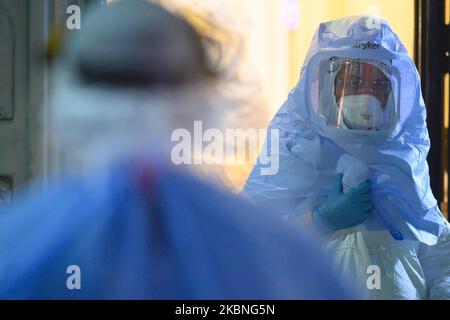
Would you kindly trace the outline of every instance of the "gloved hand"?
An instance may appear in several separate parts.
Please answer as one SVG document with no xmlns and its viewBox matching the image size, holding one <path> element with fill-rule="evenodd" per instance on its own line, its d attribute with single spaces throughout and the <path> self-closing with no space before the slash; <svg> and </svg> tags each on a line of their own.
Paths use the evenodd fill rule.
<svg viewBox="0 0 450 320">
<path fill-rule="evenodd" d="M 361 223 L 371 216 L 373 208 L 371 196 L 371 191 L 370 182 L 368 181 L 362 183 L 356 188 L 351 190 L 347 193 L 342 193 L 342 174 L 338 174 L 332 187 L 324 204 L 312 211 L 312 220 L 315 227 L 320 231 L 324 233 L 329 233 L 336 230 L 348 228 Z"/>
</svg>

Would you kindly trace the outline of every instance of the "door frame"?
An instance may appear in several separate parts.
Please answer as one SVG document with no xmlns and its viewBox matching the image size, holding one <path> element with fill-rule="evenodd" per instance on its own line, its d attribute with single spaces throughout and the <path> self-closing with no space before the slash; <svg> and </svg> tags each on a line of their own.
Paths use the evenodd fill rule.
<svg viewBox="0 0 450 320">
<path fill-rule="evenodd" d="M 443 117 L 448 114 L 449 106 L 444 104 L 444 76 L 450 72 L 450 58 L 448 54 L 450 46 L 450 37 L 449 26 L 445 24 L 445 12 L 446 0 L 415 0 L 415 50 L 414 55 L 416 64 L 421 77 L 421 85 L 423 97 L 427 108 L 427 118 L 428 128 L 431 144 L 428 160 L 430 172 L 430 183 L 434 194 L 444 214 L 448 216 L 449 182 L 449 176 L 445 174 L 449 167 L 448 128 L 445 124 L 450 120 Z"/>
</svg>

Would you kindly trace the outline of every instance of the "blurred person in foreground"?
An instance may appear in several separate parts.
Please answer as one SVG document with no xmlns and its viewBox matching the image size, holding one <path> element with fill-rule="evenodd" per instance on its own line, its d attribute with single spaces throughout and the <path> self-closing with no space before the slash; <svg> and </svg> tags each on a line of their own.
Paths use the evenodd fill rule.
<svg viewBox="0 0 450 320">
<path fill-rule="evenodd" d="M 215 109 L 209 106 L 213 80 L 201 42 L 193 28 L 182 19 L 153 4 L 143 1 L 126 1 L 93 10 L 79 33 L 70 40 L 56 68 L 51 116 L 54 154 L 60 177 L 53 182 L 45 193 L 31 189 L 17 198 L 15 207 L 3 210 L 0 215 L 0 298 L 7 299 L 345 299 L 351 297 L 333 272 L 333 268 L 306 236 L 269 216 L 258 214 L 255 208 L 219 188 L 201 181 L 191 172 L 173 166 L 170 157 L 171 134 L 174 129 L 192 126 L 192 121 L 201 119 L 208 123 L 216 116 Z"/>
</svg>

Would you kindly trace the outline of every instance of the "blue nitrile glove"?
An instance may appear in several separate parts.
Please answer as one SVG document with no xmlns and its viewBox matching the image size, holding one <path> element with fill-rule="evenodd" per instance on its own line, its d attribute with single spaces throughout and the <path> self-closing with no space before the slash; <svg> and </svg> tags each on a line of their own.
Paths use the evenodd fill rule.
<svg viewBox="0 0 450 320">
<path fill-rule="evenodd" d="M 347 193 L 342 193 L 342 174 L 338 174 L 332 187 L 324 204 L 312 211 L 312 220 L 315 227 L 320 231 L 326 233 L 342 229 L 348 228 L 361 223 L 371 216 L 373 208 L 371 196 L 371 191 L 370 182 L 368 181 L 362 183 L 356 188 L 351 190 Z"/>
</svg>

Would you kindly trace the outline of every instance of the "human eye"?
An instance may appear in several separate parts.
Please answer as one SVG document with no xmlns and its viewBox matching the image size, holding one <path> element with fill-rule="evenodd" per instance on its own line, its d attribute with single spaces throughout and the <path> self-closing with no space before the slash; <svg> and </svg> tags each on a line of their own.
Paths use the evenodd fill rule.
<svg viewBox="0 0 450 320">
<path fill-rule="evenodd" d="M 379 80 L 375 80 L 373 83 L 373 89 L 379 91 L 388 92 L 390 89 L 390 81 L 385 79 L 381 79 Z"/>
<path fill-rule="evenodd" d="M 362 82 L 360 78 L 356 77 L 350 77 L 349 82 L 349 87 L 352 89 L 359 89 L 361 86 Z"/>
</svg>

